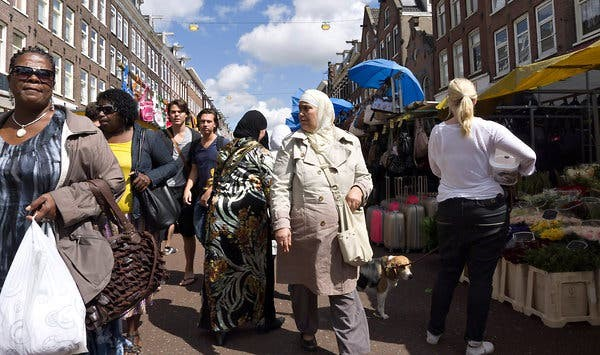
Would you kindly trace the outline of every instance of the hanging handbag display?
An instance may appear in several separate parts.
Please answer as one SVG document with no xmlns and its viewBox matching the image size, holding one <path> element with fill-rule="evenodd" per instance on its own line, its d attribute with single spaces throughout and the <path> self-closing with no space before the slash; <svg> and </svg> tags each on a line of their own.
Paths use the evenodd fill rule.
<svg viewBox="0 0 600 355">
<path fill-rule="evenodd" d="M 91 190 L 107 218 L 117 225 L 119 233 L 107 238 L 113 251 L 114 261 L 110 282 L 99 294 L 86 304 L 86 326 L 88 330 L 93 330 L 113 320 L 117 319 L 156 290 L 167 275 L 159 248 L 151 234 L 145 231 L 139 232 L 125 216 L 117 205 L 107 183 L 102 179 L 88 181 Z"/>
</svg>

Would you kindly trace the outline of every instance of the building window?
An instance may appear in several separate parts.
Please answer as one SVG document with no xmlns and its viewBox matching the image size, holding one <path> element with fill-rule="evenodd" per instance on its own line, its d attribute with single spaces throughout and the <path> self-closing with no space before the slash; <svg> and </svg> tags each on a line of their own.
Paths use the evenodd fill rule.
<svg viewBox="0 0 600 355">
<path fill-rule="evenodd" d="M 467 16 L 469 16 L 474 13 L 478 11 L 478 1 L 480 0 L 466 0 L 466 12 Z"/>
<path fill-rule="evenodd" d="M 74 20 L 74 12 L 69 7 L 65 7 L 65 29 L 64 38 L 67 43 L 73 46 L 74 44 L 74 35 L 75 31 Z"/>
<path fill-rule="evenodd" d="M 111 4 L 110 11 L 110 29 L 112 33 L 116 35 L 116 22 L 117 18 L 116 13 L 116 8 L 112 5 Z"/>
<path fill-rule="evenodd" d="M 600 3 L 596 0 L 575 0 L 575 12 L 577 36 L 577 40 L 579 41 L 596 34 L 600 33 Z"/>
<path fill-rule="evenodd" d="M 81 87 L 80 94 L 80 100 L 81 104 L 86 105 L 88 102 L 88 75 L 87 71 L 81 69 L 80 74 L 80 83 Z"/>
<path fill-rule="evenodd" d="M 106 89 L 106 85 L 105 81 L 101 80 L 98 80 L 98 92 L 101 93 L 105 91 Z"/>
<path fill-rule="evenodd" d="M 98 42 L 98 62 L 104 69 L 106 64 L 105 58 L 106 52 L 106 43 L 104 37 L 100 36 Z"/>
<path fill-rule="evenodd" d="M 387 27 L 390 23 L 390 17 L 389 8 L 386 8 L 384 11 L 384 28 L 388 28 Z"/>
<path fill-rule="evenodd" d="M 62 57 L 55 53 L 51 53 L 55 63 L 55 83 L 54 87 L 53 92 L 58 95 L 62 95 Z"/>
<path fill-rule="evenodd" d="M 386 36 L 386 40 L 387 58 L 392 59 L 396 54 L 396 53 L 391 51 L 393 50 L 392 43 L 392 37 L 390 33 L 389 32 Z"/>
<path fill-rule="evenodd" d="M 445 35 L 446 31 L 446 27 L 445 8 L 445 4 L 446 3 L 442 2 L 438 4 L 437 11 L 437 26 L 438 38 L 439 38 Z"/>
<path fill-rule="evenodd" d="M 469 34 L 469 47 L 470 69 L 470 75 L 474 74 L 482 70 L 482 58 L 481 49 L 480 36 L 479 29 L 476 29 Z"/>
<path fill-rule="evenodd" d="M 90 7 L 89 9 L 92 15 L 96 17 L 97 17 L 97 0 L 90 0 Z"/>
<path fill-rule="evenodd" d="M 494 13 L 501 9 L 505 6 L 506 2 L 505 0 L 491 0 L 492 2 L 492 13 Z"/>
<path fill-rule="evenodd" d="M 496 76 L 507 74 L 509 70 L 509 57 L 508 36 L 507 27 L 504 27 L 499 30 L 495 32 L 494 37 L 495 46 L 496 64 Z"/>
<path fill-rule="evenodd" d="M 116 51 L 115 47 L 111 45 L 110 48 L 110 73 L 114 75 L 116 74 Z"/>
<path fill-rule="evenodd" d="M 57 36 L 60 37 L 62 36 L 62 28 L 63 24 L 62 19 L 63 3 L 59 0 L 53 0 L 52 15 L 52 33 Z"/>
<path fill-rule="evenodd" d="M 12 53 L 13 55 L 20 50 L 26 46 L 26 39 L 25 35 L 19 32 L 15 32 L 13 33 L 12 46 Z"/>
<path fill-rule="evenodd" d="M 83 21 L 81 23 L 81 50 L 83 55 L 88 56 L 88 46 L 89 46 L 88 42 L 89 40 L 88 35 L 89 27 L 87 23 Z"/>
<path fill-rule="evenodd" d="M 445 49 L 439 53 L 439 59 L 440 81 L 440 87 L 446 87 L 448 84 L 448 59 L 447 50 Z"/>
<path fill-rule="evenodd" d="M 141 47 L 141 57 L 140 57 L 143 63 L 146 63 L 146 43 L 144 39 L 142 38 L 140 39 Z"/>
<path fill-rule="evenodd" d="M 385 55 L 386 54 L 385 47 L 385 42 L 382 40 L 380 43 L 380 55 L 378 56 L 385 58 L 386 58 Z"/>
<path fill-rule="evenodd" d="M 453 46 L 453 73 L 454 77 L 464 77 L 463 56 L 463 50 L 462 41 L 460 40 L 456 42 L 455 42 Z"/>
<path fill-rule="evenodd" d="M 117 51 L 116 56 L 116 75 L 120 80 L 122 76 L 123 61 L 121 52 Z"/>
<path fill-rule="evenodd" d="M 515 50 L 515 60 L 517 66 L 531 63 L 530 46 L 529 32 L 528 15 L 526 14 L 514 22 Z"/>
<path fill-rule="evenodd" d="M 554 13 L 552 1 L 549 1 L 536 8 L 537 27 L 538 39 L 538 58 L 543 58 L 556 52 L 555 34 Z"/>
<path fill-rule="evenodd" d="M 461 21 L 460 5 L 460 1 L 458 0 L 451 0 L 451 27 L 453 28 L 458 25 Z"/>
<path fill-rule="evenodd" d="M 5 73 L 7 72 L 6 67 L 6 60 L 7 54 L 6 56 L 7 46 L 7 26 L 4 22 L 0 22 L 0 72 Z"/>
<path fill-rule="evenodd" d="M 98 44 L 97 46 L 98 37 L 97 32 L 93 29 L 92 28 L 90 37 L 91 55 L 91 59 L 96 62 L 98 62 L 97 54 L 98 50 Z"/>
<path fill-rule="evenodd" d="M 91 75 L 90 77 L 89 86 L 89 96 L 92 101 L 96 101 L 97 95 L 97 79 L 95 76 Z"/>
<path fill-rule="evenodd" d="M 123 20 L 123 40 L 122 38 L 123 43 L 125 46 L 129 46 L 129 25 L 127 21 L 125 20 Z"/>
<path fill-rule="evenodd" d="M 23 13 L 26 13 L 27 7 L 27 0 L 15 0 L 14 3 L 14 7 L 18 10 Z"/>
<path fill-rule="evenodd" d="M 70 62 L 65 60 L 64 67 L 64 95 L 66 98 L 73 99 L 73 63 Z"/>
<path fill-rule="evenodd" d="M 83 6 L 87 9 L 89 9 L 89 0 L 81 0 Z"/>
<path fill-rule="evenodd" d="M 399 45 L 400 41 L 398 25 L 395 25 L 393 31 L 393 44 L 394 52 L 396 55 L 399 51 Z"/>
<path fill-rule="evenodd" d="M 49 0 L 38 0 L 38 23 L 42 25 L 43 27 L 48 28 L 49 28 Z"/>
<path fill-rule="evenodd" d="M 98 5 L 98 17 L 101 23 L 105 25 L 106 25 L 106 0 L 99 0 Z"/>
<path fill-rule="evenodd" d="M 122 41 L 123 35 L 122 31 L 123 23 L 123 18 L 121 14 L 122 13 L 117 12 L 117 13 L 116 34 L 117 38 Z"/>
</svg>

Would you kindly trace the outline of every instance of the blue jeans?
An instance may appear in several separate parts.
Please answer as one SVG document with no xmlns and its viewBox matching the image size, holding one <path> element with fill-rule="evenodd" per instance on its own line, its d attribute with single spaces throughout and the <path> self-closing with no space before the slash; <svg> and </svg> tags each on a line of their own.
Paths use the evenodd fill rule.
<svg viewBox="0 0 600 355">
<path fill-rule="evenodd" d="M 206 244 L 205 243 L 206 239 L 204 224 L 205 219 L 208 212 L 208 207 L 200 205 L 199 200 L 197 200 L 194 205 L 193 222 L 196 236 L 202 245 Z"/>
<path fill-rule="evenodd" d="M 452 301 L 453 293 L 463 269 L 466 263 L 468 269 L 470 282 L 468 291 L 467 322 L 465 340 L 482 341 L 484 333 L 491 299 L 492 287 L 492 279 L 495 268 L 506 240 L 507 226 L 507 209 L 504 197 L 500 194 L 495 198 L 483 200 L 473 200 L 462 198 L 453 198 L 441 202 L 438 207 L 437 223 L 441 266 L 433 292 L 430 318 L 428 329 L 433 335 L 438 335 L 444 332 L 446 318 Z"/>
</svg>

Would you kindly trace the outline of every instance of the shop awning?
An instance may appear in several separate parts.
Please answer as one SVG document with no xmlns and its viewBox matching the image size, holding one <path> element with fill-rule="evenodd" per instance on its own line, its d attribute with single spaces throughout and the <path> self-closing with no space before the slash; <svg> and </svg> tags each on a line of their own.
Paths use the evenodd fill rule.
<svg viewBox="0 0 600 355">
<path fill-rule="evenodd" d="M 553 83 L 593 69 L 600 69 L 600 39 L 585 48 L 559 56 L 516 68 L 500 80 L 491 86 L 483 93 L 479 97 L 480 101 L 499 97 L 513 93 L 545 86 Z"/>
</svg>

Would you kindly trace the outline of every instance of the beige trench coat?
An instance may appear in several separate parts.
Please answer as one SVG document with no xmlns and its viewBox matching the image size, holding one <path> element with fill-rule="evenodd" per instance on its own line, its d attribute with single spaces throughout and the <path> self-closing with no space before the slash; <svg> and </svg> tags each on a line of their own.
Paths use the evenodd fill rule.
<svg viewBox="0 0 600 355">
<path fill-rule="evenodd" d="M 338 295 L 352 292 L 355 288 L 358 275 L 358 268 L 344 263 L 336 236 L 338 231 L 338 215 L 333 195 L 316 153 L 311 147 L 305 134 L 300 130 L 285 138 L 278 153 L 274 167 L 274 183 L 271 190 L 271 211 L 273 230 L 288 227 L 292 232 L 292 244 L 289 252 L 285 253 L 279 248 L 277 259 L 277 282 L 289 284 L 302 284 L 318 295 Z M 372 189 L 372 181 L 363 158 L 359 140 L 353 135 L 336 127 L 336 142 L 328 153 L 333 166 L 330 170 L 339 188 L 341 194 L 344 198 L 352 186 L 358 186 L 363 192 L 363 201 L 365 202 Z"/>
</svg>

